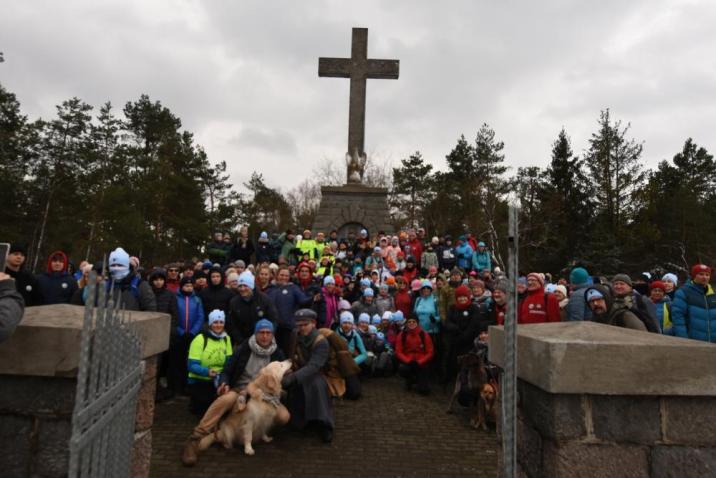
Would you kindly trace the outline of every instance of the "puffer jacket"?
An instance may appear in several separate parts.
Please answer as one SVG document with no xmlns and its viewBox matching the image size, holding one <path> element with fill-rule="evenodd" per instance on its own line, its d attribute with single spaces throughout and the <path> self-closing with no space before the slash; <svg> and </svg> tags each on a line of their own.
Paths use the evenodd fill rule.
<svg viewBox="0 0 716 478">
<path fill-rule="evenodd" d="M 189 295 L 185 295 L 181 290 L 176 296 L 177 300 L 177 305 L 178 321 L 177 332 L 179 336 L 183 336 L 188 335 L 192 337 L 196 336 L 201 330 L 204 324 L 205 320 L 203 305 L 200 298 L 193 292 Z"/>
<path fill-rule="evenodd" d="M 422 367 L 426 365 L 433 359 L 434 353 L 433 343 L 430 336 L 418 326 L 411 330 L 407 328 L 399 333 L 396 340 L 396 356 L 399 361 L 405 364 L 409 364 L 413 361 L 416 361 L 418 365 Z"/>
<path fill-rule="evenodd" d="M 689 338 L 715 343 L 716 339 L 716 294 L 711 285 L 704 286 L 690 281 L 676 291 L 671 307 L 674 336 Z"/>
</svg>

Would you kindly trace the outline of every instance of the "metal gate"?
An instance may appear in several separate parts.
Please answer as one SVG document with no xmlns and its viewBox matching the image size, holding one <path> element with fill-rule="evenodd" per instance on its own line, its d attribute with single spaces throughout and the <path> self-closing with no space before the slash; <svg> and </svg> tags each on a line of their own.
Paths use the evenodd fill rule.
<svg viewBox="0 0 716 478">
<path fill-rule="evenodd" d="M 128 324 L 128 316 L 120 303 L 112 300 L 114 290 L 105 295 L 105 282 L 97 283 L 95 271 L 90 276 L 83 324 L 79 368 L 70 442 L 69 477 L 126 477 L 130 475 L 137 398 L 143 372 L 140 339 Z M 100 297 L 95 308 L 94 297 Z"/>
</svg>

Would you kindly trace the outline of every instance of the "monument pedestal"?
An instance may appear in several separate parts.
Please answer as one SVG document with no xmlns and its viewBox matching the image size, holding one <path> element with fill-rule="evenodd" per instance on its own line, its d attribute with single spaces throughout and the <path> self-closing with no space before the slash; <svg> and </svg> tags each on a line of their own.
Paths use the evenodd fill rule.
<svg viewBox="0 0 716 478">
<path fill-rule="evenodd" d="M 334 229 L 338 230 L 338 237 L 346 237 L 352 232 L 357 236 L 361 229 L 366 229 L 370 235 L 383 231 L 387 233 L 393 233 L 393 228 L 389 221 L 389 211 L 387 201 L 388 189 L 370 187 L 360 184 L 348 184 L 343 186 L 325 186 L 321 188 L 322 197 L 318 213 L 313 223 L 313 231 L 327 233 Z"/>
</svg>

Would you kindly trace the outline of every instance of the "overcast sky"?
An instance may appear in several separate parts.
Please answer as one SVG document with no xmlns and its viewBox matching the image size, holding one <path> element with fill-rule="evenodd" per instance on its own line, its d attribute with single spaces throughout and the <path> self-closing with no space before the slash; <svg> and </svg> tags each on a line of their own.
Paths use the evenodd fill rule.
<svg viewBox="0 0 716 478">
<path fill-rule="evenodd" d="M 400 80 L 368 80 L 366 149 L 370 156 L 395 163 L 418 149 L 439 169 L 461 133 L 471 140 L 482 123 L 488 122 L 505 143 L 506 160 L 511 167 L 548 164 L 551 144 L 564 125 L 578 153 L 585 149 L 601 109 L 609 107 L 614 118 L 632 123 L 631 136 L 645 142 L 644 159 L 649 167 L 679 151 L 688 136 L 714 153 L 716 143 L 716 1 L 576 1 L 572 0 L 514 1 L 268 1 L 0 1 L 0 48 L 6 60 L 0 66 L 0 83 L 16 94 L 30 118 L 53 116 L 54 105 L 74 95 L 95 106 L 109 100 L 118 108 L 146 93 L 171 109 L 215 161 L 226 160 L 236 184 L 246 180 L 253 170 L 263 173 L 269 184 L 286 190 L 301 182 L 324 157 L 342 163 L 346 148 L 349 80 L 317 77 L 318 56 L 350 57 L 351 26 L 369 28 L 368 57 L 400 59 Z"/>
</svg>

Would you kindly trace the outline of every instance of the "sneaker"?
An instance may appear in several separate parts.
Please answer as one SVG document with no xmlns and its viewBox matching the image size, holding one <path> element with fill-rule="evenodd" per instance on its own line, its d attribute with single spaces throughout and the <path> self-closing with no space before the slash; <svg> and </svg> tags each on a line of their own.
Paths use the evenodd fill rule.
<svg viewBox="0 0 716 478">
<path fill-rule="evenodd" d="M 198 461 L 199 445 L 199 439 L 190 438 L 186 443 L 182 455 L 182 463 L 186 466 L 190 467 L 195 465 Z"/>
</svg>

